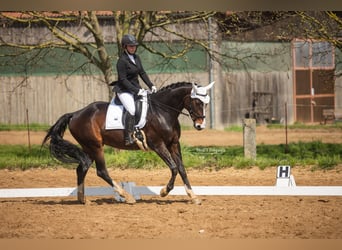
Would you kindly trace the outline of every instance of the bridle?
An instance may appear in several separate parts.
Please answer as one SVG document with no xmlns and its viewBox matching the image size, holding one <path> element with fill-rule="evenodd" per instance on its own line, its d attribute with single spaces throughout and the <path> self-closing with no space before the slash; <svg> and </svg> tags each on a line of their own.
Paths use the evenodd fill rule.
<svg viewBox="0 0 342 250">
<path fill-rule="evenodd" d="M 194 112 L 193 109 L 192 101 L 190 101 L 189 113 L 192 120 L 195 121 L 198 119 L 205 119 L 206 116 L 204 115 L 199 115 Z M 190 99 L 194 99 L 196 98 L 192 98 Z M 201 101 L 203 104 L 203 105 L 205 104 Z"/>
<path fill-rule="evenodd" d="M 175 108 L 167 104 L 160 102 L 156 100 L 150 96 L 148 97 L 148 101 L 152 104 L 152 103 L 156 106 L 158 106 L 163 109 L 176 111 L 179 115 L 180 114 L 187 116 L 190 116 L 193 122 L 195 127 L 200 130 L 201 129 L 205 128 L 205 109 L 210 100 L 210 96 L 206 92 L 213 87 L 214 83 L 215 82 L 211 82 L 210 84 L 205 87 L 202 87 L 192 83 L 192 89 L 190 93 L 190 95 L 187 95 L 183 97 L 183 108 L 179 109 L 180 108 Z M 203 114 L 200 115 L 195 111 L 194 106 L 195 104 L 193 103 L 195 99 L 198 99 L 202 104 L 202 108 Z M 184 108 L 185 108 L 184 104 L 187 104 L 188 106 L 186 109 L 188 110 L 189 114 L 182 112 L 182 109 Z M 153 105 L 151 105 L 150 105 L 152 113 L 153 111 Z M 190 101 L 184 99 L 186 98 L 190 98 Z"/>
</svg>

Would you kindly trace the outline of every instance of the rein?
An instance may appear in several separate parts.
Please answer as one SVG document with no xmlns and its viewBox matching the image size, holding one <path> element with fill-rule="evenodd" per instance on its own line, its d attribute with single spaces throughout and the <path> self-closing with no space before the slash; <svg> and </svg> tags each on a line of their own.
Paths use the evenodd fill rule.
<svg viewBox="0 0 342 250">
<path fill-rule="evenodd" d="M 181 110 L 175 108 L 171 106 L 158 101 L 154 100 L 151 99 L 151 96 L 149 96 L 148 99 L 150 103 L 154 103 L 155 105 L 161 107 L 159 108 L 169 109 L 177 112 L 188 117 L 190 116 L 190 117 L 194 122 L 197 119 L 204 119 L 206 116 L 197 115 L 193 110 L 192 104 L 190 101 L 190 107 L 189 114 L 186 113 Z M 150 106 L 153 107 L 153 105 Z"/>
<path fill-rule="evenodd" d="M 155 104 L 155 105 L 160 107 L 161 109 L 162 107 L 165 111 L 165 109 L 169 109 L 177 112 L 181 114 L 186 116 L 190 116 L 191 115 L 184 112 L 181 110 L 175 108 L 171 106 L 158 101 L 154 100 L 151 99 L 151 96 L 149 96 L 148 100 L 150 101 L 148 102 Z M 152 104 L 151 107 L 153 107 Z"/>
</svg>

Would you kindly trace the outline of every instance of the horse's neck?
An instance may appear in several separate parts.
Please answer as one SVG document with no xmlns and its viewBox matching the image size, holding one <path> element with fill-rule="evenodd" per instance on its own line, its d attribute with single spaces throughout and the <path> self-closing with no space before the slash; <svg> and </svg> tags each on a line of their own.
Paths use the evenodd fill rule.
<svg viewBox="0 0 342 250">
<path fill-rule="evenodd" d="M 170 93 L 162 95 L 161 97 L 157 97 L 157 102 L 159 102 L 166 106 L 175 111 L 179 111 L 179 113 L 181 112 L 184 107 L 184 100 L 186 96 L 190 94 L 191 90 L 186 88 L 181 88 L 177 89 L 174 89 L 170 91 Z"/>
<path fill-rule="evenodd" d="M 153 96 L 152 95 L 152 100 L 150 109 L 153 114 L 156 110 L 158 114 L 166 119 L 167 119 L 170 124 L 175 122 L 178 121 L 178 118 L 184 108 L 184 100 L 187 95 L 190 95 L 191 90 L 184 88 L 180 88 L 182 89 L 173 89 L 169 91 L 165 90 L 161 92 L 157 92 L 157 94 Z"/>
</svg>

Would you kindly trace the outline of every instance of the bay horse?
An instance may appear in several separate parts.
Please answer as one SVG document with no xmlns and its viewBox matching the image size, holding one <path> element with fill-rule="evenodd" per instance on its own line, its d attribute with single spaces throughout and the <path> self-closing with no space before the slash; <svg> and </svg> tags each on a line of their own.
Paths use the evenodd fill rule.
<svg viewBox="0 0 342 250">
<path fill-rule="evenodd" d="M 110 185 L 120 196 L 124 198 L 126 203 L 132 204 L 136 202 L 132 195 L 124 190 L 120 185 L 109 176 L 105 163 L 103 146 L 108 145 L 118 149 L 131 150 L 139 150 L 138 145 L 125 146 L 124 139 L 124 129 L 119 129 L 109 130 L 105 129 L 105 124 L 106 114 L 109 103 L 107 102 L 98 101 L 90 104 L 82 109 L 71 113 L 67 113 L 63 115 L 49 128 L 45 137 L 42 143 L 43 146 L 50 140 L 49 147 L 51 155 L 61 162 L 68 163 L 78 163 L 76 170 L 77 176 L 77 198 L 79 202 L 84 204 L 86 201 L 85 197 L 84 184 L 85 177 L 90 166 L 95 161 L 97 175 Z M 160 196 L 165 197 L 174 188 L 174 184 L 177 174 L 179 173 L 185 186 L 186 191 L 192 202 L 196 204 L 201 204 L 201 200 L 195 195 L 191 187 L 182 159 L 180 141 L 181 130 L 178 118 L 184 108 L 187 110 L 193 122 L 193 126 L 198 130 L 205 129 L 205 109 L 210 99 L 207 92 L 213 86 L 214 82 L 205 87 L 193 83 L 185 82 L 178 82 L 162 88 L 157 92 L 148 95 L 149 105 L 149 109 L 146 118 L 146 124 L 142 129 L 145 134 L 148 147 L 156 153 L 167 165 L 171 171 L 171 178 L 165 187 L 160 192 Z M 67 127 L 77 142 L 79 143 L 80 147 L 62 138 Z"/>
</svg>

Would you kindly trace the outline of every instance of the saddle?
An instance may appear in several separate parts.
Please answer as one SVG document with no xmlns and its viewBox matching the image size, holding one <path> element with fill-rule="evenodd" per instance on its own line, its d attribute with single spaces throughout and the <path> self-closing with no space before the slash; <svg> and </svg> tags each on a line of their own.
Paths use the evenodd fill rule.
<svg viewBox="0 0 342 250">
<path fill-rule="evenodd" d="M 124 127 L 125 117 L 128 111 L 125 109 L 120 100 L 116 95 L 115 98 L 114 96 L 109 104 L 106 115 L 106 128 L 107 130 L 114 129 L 124 129 Z M 147 96 L 143 96 L 135 100 L 136 113 L 135 114 L 135 127 L 140 129 L 144 127 L 146 123 L 146 117 L 148 109 L 148 105 Z"/>
<path fill-rule="evenodd" d="M 142 112 L 142 98 L 139 97 L 139 98 L 135 100 L 135 125 L 139 125 L 136 123 L 139 122 L 141 118 Z M 114 98 L 114 104 L 120 106 L 122 106 L 123 108 L 122 120 L 121 121 L 124 127 L 126 119 L 126 114 L 127 116 L 128 111 L 124 108 L 122 103 L 118 97 L 116 95 Z"/>
<path fill-rule="evenodd" d="M 142 129 L 146 123 L 146 119 L 148 108 L 148 103 L 147 96 L 143 96 L 138 98 L 135 102 L 136 109 L 135 118 L 135 127 L 133 135 L 137 140 L 136 143 L 138 144 L 139 148 L 145 151 L 149 150 L 149 149 L 146 143 L 146 137 Z M 107 130 L 120 129 L 124 129 L 125 116 L 127 115 L 128 111 L 126 110 L 117 96 L 114 96 L 108 106 L 106 116 L 106 120 L 105 129 Z"/>
</svg>

